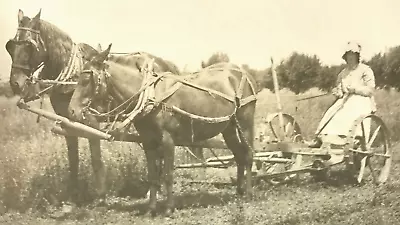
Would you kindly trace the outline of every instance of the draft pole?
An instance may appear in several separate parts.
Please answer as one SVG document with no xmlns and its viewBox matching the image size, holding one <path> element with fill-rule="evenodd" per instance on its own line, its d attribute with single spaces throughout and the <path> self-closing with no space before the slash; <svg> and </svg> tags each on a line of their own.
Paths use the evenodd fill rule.
<svg viewBox="0 0 400 225">
<path fill-rule="evenodd" d="M 271 56 L 271 69 L 274 87 L 275 94 L 277 103 L 278 116 L 279 124 L 279 130 L 280 134 L 278 138 L 283 137 L 283 140 L 278 140 L 281 141 L 285 141 L 287 137 L 286 136 L 284 129 L 284 123 L 283 119 L 281 102 L 280 97 L 279 89 L 279 85 L 276 72 L 276 69 L 273 58 Z"/>
</svg>

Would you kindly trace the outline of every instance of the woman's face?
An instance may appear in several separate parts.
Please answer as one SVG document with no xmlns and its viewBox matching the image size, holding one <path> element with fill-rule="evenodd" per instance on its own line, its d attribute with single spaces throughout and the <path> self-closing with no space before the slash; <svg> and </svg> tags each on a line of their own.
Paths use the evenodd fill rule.
<svg viewBox="0 0 400 225">
<path fill-rule="evenodd" d="M 352 65 L 356 65 L 358 62 L 358 55 L 356 53 L 349 51 L 351 52 L 347 52 L 346 57 L 347 64 Z"/>
</svg>

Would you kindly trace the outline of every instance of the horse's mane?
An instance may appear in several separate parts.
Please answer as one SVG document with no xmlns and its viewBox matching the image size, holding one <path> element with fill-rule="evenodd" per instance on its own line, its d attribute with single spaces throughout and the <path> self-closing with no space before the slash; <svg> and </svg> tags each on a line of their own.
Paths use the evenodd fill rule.
<svg viewBox="0 0 400 225">
<path fill-rule="evenodd" d="M 40 30 L 43 40 L 47 46 L 46 47 L 52 64 L 56 65 L 61 66 L 65 65 L 68 60 L 70 56 L 69 51 L 72 47 L 73 42 L 70 36 L 60 29 L 54 25 L 44 20 L 40 20 Z"/>
<path fill-rule="evenodd" d="M 110 55 L 109 60 L 110 60 L 123 65 L 134 66 L 139 70 L 140 70 L 141 65 L 142 67 L 145 62 L 145 57 L 154 58 L 155 62 L 160 68 L 163 71 L 167 71 L 177 75 L 181 73 L 180 72 L 177 66 L 171 62 L 146 52 L 139 52 L 137 53 L 130 54 L 124 55 Z"/>
<path fill-rule="evenodd" d="M 154 58 L 156 63 L 160 66 L 161 66 L 164 71 L 168 71 L 173 73 L 174 74 L 179 75 L 180 73 L 179 69 L 178 68 L 175 64 L 168 60 L 163 59 L 159 57 L 153 55 L 149 53 L 144 53 L 147 54 L 152 58 Z"/>
<path fill-rule="evenodd" d="M 54 77 L 50 77 L 60 73 L 62 69 L 66 66 L 70 58 L 70 53 L 74 43 L 69 35 L 65 32 L 60 29 L 56 26 L 44 20 L 40 20 L 40 32 L 47 49 L 49 58 L 47 59 L 48 63 L 45 70 L 43 70 L 45 78 L 56 78 Z M 88 44 L 83 43 L 79 43 L 80 51 L 84 59 L 99 52 Z"/>
<path fill-rule="evenodd" d="M 92 56 L 95 54 L 98 54 L 98 51 L 96 49 L 89 45 L 85 43 L 81 43 L 77 44 L 79 45 L 81 51 L 80 51 L 84 58 Z"/>
</svg>

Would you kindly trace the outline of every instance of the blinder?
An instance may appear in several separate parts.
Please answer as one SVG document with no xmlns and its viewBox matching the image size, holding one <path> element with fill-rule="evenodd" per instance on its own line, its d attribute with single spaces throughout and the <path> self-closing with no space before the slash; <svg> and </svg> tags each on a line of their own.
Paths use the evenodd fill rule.
<svg viewBox="0 0 400 225">
<path fill-rule="evenodd" d="M 90 75 L 89 80 L 90 84 L 94 88 L 89 99 L 90 99 L 85 106 L 82 111 L 84 118 L 86 113 L 90 113 L 90 107 L 91 109 L 93 103 L 103 99 L 107 86 L 107 78 L 109 75 L 108 71 L 103 70 L 100 72 L 88 69 L 89 70 L 83 70 L 82 69 L 81 74 L 85 73 Z M 102 83 L 102 75 L 104 75 L 104 83 Z M 103 72 L 106 74 L 101 74 L 101 72 Z M 95 76 L 95 75 L 97 75 L 97 80 Z"/>
<path fill-rule="evenodd" d="M 16 36 L 14 39 L 10 39 L 6 44 L 6 49 L 12 58 L 14 57 L 14 51 L 16 46 L 19 45 L 28 45 L 37 53 L 41 52 L 40 51 L 40 49 L 39 42 L 45 52 L 46 52 L 46 49 L 42 38 L 40 35 L 40 31 L 29 28 L 23 27 L 18 27 L 18 31 Z M 24 65 L 13 62 L 12 63 L 12 68 L 16 68 L 25 70 L 29 72 L 29 78 L 31 78 L 35 71 L 36 71 L 41 67 L 43 66 L 43 62 L 36 66 L 37 67 L 32 67 L 32 65 Z M 19 40 L 20 35 L 19 31 L 22 30 L 27 31 L 25 39 L 21 40 Z M 32 54 L 30 58 L 35 58 L 35 55 Z M 36 35 L 34 39 L 32 34 Z"/>
<path fill-rule="evenodd" d="M 13 53 L 15 48 L 16 43 L 15 43 L 16 41 L 12 39 L 11 39 L 6 43 L 5 47 L 10 56 L 13 57 Z"/>
<path fill-rule="evenodd" d="M 104 79 L 104 83 L 102 83 L 102 74 L 100 73 L 95 73 L 95 71 L 91 70 L 84 70 L 80 73 L 86 73 L 90 74 L 90 80 L 89 82 L 94 86 L 95 86 L 94 92 L 92 98 L 100 97 L 105 93 L 103 93 L 105 88 L 107 87 L 107 80 L 106 80 L 109 75 L 107 71 L 101 71 L 105 73 L 104 75 L 105 81 Z M 98 75 L 97 80 L 96 79 L 95 74 Z"/>
</svg>

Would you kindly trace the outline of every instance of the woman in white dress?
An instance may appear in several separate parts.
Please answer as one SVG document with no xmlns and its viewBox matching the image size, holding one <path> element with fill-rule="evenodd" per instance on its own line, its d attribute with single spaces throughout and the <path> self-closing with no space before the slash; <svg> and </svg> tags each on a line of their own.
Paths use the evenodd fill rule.
<svg viewBox="0 0 400 225">
<path fill-rule="evenodd" d="M 347 63 L 346 67 L 339 73 L 336 86 L 332 91 L 332 92 L 337 98 L 333 105 L 327 110 L 321 120 L 315 133 L 316 137 L 310 144 L 310 147 L 320 147 L 324 143 L 328 143 L 340 145 L 344 144 L 344 138 L 348 133 L 355 120 L 363 115 L 367 115 L 376 111 L 376 107 L 373 95 L 375 88 L 375 78 L 372 69 L 367 65 L 360 62 L 360 55 L 361 47 L 359 44 L 352 42 L 348 42 L 345 52 L 342 57 Z M 357 134 L 361 135 L 361 129 L 358 129 Z"/>
</svg>

